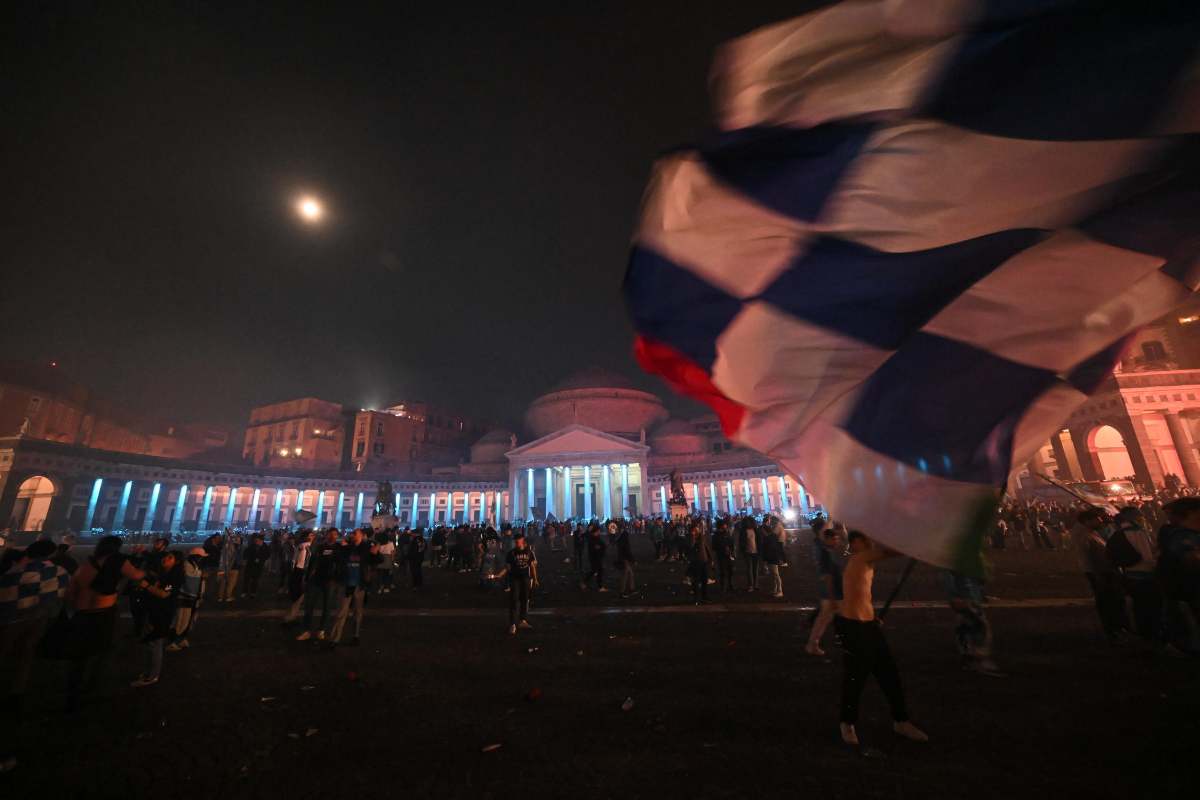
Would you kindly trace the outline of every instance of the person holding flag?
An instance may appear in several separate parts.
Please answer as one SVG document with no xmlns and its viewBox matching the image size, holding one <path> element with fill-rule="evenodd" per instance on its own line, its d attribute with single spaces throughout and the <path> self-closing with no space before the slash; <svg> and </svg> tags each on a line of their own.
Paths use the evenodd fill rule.
<svg viewBox="0 0 1200 800">
<path fill-rule="evenodd" d="M 843 598 L 834 621 L 835 629 L 843 657 L 839 731 L 843 742 L 856 748 L 859 744 L 856 727 L 861 696 L 867 676 L 874 675 L 890 704 L 894 732 L 901 737 L 918 742 L 928 741 L 928 736 L 910 721 L 898 669 L 882 630 L 882 622 L 875 615 L 872 597 L 875 563 L 898 554 L 873 542 L 860 531 L 853 530 L 847 535 L 850 552 L 843 574 Z"/>
</svg>

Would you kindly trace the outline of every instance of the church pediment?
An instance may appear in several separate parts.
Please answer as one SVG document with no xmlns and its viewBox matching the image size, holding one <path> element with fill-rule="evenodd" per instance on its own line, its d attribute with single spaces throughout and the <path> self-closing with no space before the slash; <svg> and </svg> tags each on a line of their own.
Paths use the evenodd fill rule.
<svg viewBox="0 0 1200 800">
<path fill-rule="evenodd" d="M 649 447 L 582 425 L 571 425 L 510 451 L 506 455 L 511 459 L 585 453 L 606 453 L 623 454 L 630 458 L 644 457 Z"/>
</svg>

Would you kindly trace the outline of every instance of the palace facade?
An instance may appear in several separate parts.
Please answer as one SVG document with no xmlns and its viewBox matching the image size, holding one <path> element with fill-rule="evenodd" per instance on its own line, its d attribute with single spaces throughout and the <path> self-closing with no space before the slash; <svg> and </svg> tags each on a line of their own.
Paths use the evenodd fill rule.
<svg viewBox="0 0 1200 800">
<path fill-rule="evenodd" d="M 254 410 L 241 463 L 223 465 L 88 447 L 24 435 L 0 438 L 0 518 L 9 529 L 24 531 L 150 531 L 197 532 L 233 528 L 263 529 L 297 524 L 297 511 L 316 515 L 311 525 L 347 527 L 369 522 L 381 482 L 390 482 L 399 523 L 408 526 L 444 523 L 630 516 L 666 513 L 670 471 L 678 470 L 693 509 L 713 513 L 739 510 L 808 512 L 815 504 L 802 487 L 769 459 L 731 443 L 722 435 L 714 416 L 672 420 L 659 397 L 639 389 L 620 374 L 586 369 L 535 399 L 525 413 L 521 433 L 497 427 L 479 436 L 456 463 L 445 463 L 462 434 L 479 434 L 468 419 L 436 416 L 425 407 L 346 414 L 335 404 L 309 398 Z M 390 440 L 374 439 L 384 424 L 404 429 Z M 328 432 L 332 424 L 342 431 L 334 448 Z M 437 453 L 442 463 L 429 456 L 416 475 L 421 453 Z M 395 460 L 383 459 L 406 447 Z"/>
</svg>

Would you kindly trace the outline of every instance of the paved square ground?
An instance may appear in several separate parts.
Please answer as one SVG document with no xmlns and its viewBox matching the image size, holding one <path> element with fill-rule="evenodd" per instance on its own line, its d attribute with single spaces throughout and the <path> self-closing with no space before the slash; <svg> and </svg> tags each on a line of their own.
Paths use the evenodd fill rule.
<svg viewBox="0 0 1200 800">
<path fill-rule="evenodd" d="M 432 572 L 424 593 L 403 590 L 371 604 L 361 646 L 329 650 L 294 640 L 278 623 L 276 598 L 237 602 L 232 612 L 207 606 L 187 652 L 168 655 L 161 684 L 147 689 L 126 688 L 140 666 L 140 651 L 123 624 L 111 695 L 70 718 L 62 712 L 62 672 L 58 664 L 41 663 L 35 684 L 42 701 L 25 722 L 20 768 L 0 779 L 6 797 L 194 797 L 715 798 L 794 797 L 963 798 L 1181 796 L 1194 785 L 1192 755 L 1200 736 L 1198 664 L 1104 645 L 1090 606 L 1066 602 L 1087 592 L 1064 553 L 998 554 L 993 611 L 1000 657 L 1012 677 L 994 680 L 960 671 L 952 642 L 953 614 L 939 606 L 894 609 L 886 627 L 901 667 L 914 717 L 932 738 L 923 746 L 893 739 L 883 699 L 873 685 L 866 693 L 860 736 L 881 753 L 870 759 L 841 746 L 836 736 L 839 659 L 805 656 L 803 614 L 791 606 L 811 601 L 811 562 L 797 549 L 782 604 L 740 593 L 699 609 L 684 601 L 681 566 L 642 563 L 645 592 L 626 605 L 610 593 L 580 592 L 560 555 L 541 553 L 548 591 L 535 609 L 533 630 L 509 637 L 503 594 L 477 590 L 473 576 Z M 934 572 L 919 568 L 901 597 L 909 601 L 941 599 Z M 883 598 L 895 581 L 898 564 L 877 579 L 876 597 Z M 1033 598 L 1056 599 L 1035 607 L 999 607 Z"/>
</svg>

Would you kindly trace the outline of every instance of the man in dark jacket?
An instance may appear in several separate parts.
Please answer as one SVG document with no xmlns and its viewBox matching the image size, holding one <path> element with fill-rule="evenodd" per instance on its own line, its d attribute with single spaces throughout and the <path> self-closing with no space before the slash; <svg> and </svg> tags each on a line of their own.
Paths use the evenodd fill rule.
<svg viewBox="0 0 1200 800">
<path fill-rule="evenodd" d="M 622 570 L 622 575 L 620 591 L 620 597 L 625 599 L 635 592 L 635 585 L 634 566 L 635 560 L 633 554 L 628 526 L 622 525 L 615 541 L 617 552 L 616 563 Z"/>
<path fill-rule="evenodd" d="M 259 584 L 267 562 L 271 554 L 270 548 L 265 542 L 262 534 L 255 534 L 243 555 L 243 562 L 246 578 L 243 588 L 243 597 L 256 597 L 259 589 Z"/>
<path fill-rule="evenodd" d="M 593 523 L 589 530 L 587 542 L 587 550 L 590 570 L 588 578 L 595 577 L 597 590 L 601 592 L 609 591 L 603 584 L 604 564 L 604 557 L 607 547 L 598 525 Z"/>
<path fill-rule="evenodd" d="M 423 587 L 423 578 L 422 569 L 426 548 L 426 542 L 423 529 L 417 528 L 410 536 L 405 554 L 405 558 L 409 568 L 413 590 Z"/>
<path fill-rule="evenodd" d="M 746 566 L 748 584 L 747 591 L 752 592 L 757 590 L 758 586 L 759 558 L 759 534 L 754 518 L 747 517 L 743 522 L 739 530 L 737 548 Z"/>
<path fill-rule="evenodd" d="M 733 592 L 733 577 L 735 558 L 735 543 L 730 531 L 726 520 L 721 520 L 717 523 L 717 527 L 712 541 L 713 553 L 718 573 L 718 584 L 722 592 Z"/>
<path fill-rule="evenodd" d="M 335 573 L 335 595 L 339 600 L 339 606 L 328 646 L 332 647 L 340 643 L 345 624 L 352 609 L 355 617 L 355 628 L 350 644 L 355 645 L 359 643 L 365 607 L 366 586 L 370 585 L 374 568 L 382 559 L 378 552 L 378 545 L 368 540 L 364 529 L 355 529 L 336 551 L 337 565 Z"/>
<path fill-rule="evenodd" d="M 584 555 L 587 548 L 588 538 L 584 528 L 580 525 L 576 525 L 572 533 L 572 542 L 576 566 L 576 570 L 582 582 L 585 576 Z"/>
<path fill-rule="evenodd" d="M 707 590 L 708 577 L 714 560 L 711 546 L 700 525 L 696 523 L 691 526 L 688 557 L 688 575 L 691 581 L 692 590 L 695 604 L 708 603 Z"/>
<path fill-rule="evenodd" d="M 302 641 L 310 639 L 315 635 L 318 640 L 325 640 L 329 612 L 333 603 L 335 586 L 334 582 L 337 563 L 339 530 L 332 528 L 327 531 L 323 540 L 312 544 L 309 556 L 305 585 L 305 593 L 304 630 L 297 636 L 297 640 Z M 319 603 L 321 607 L 321 619 L 319 629 L 313 627 L 313 610 Z"/>
</svg>

